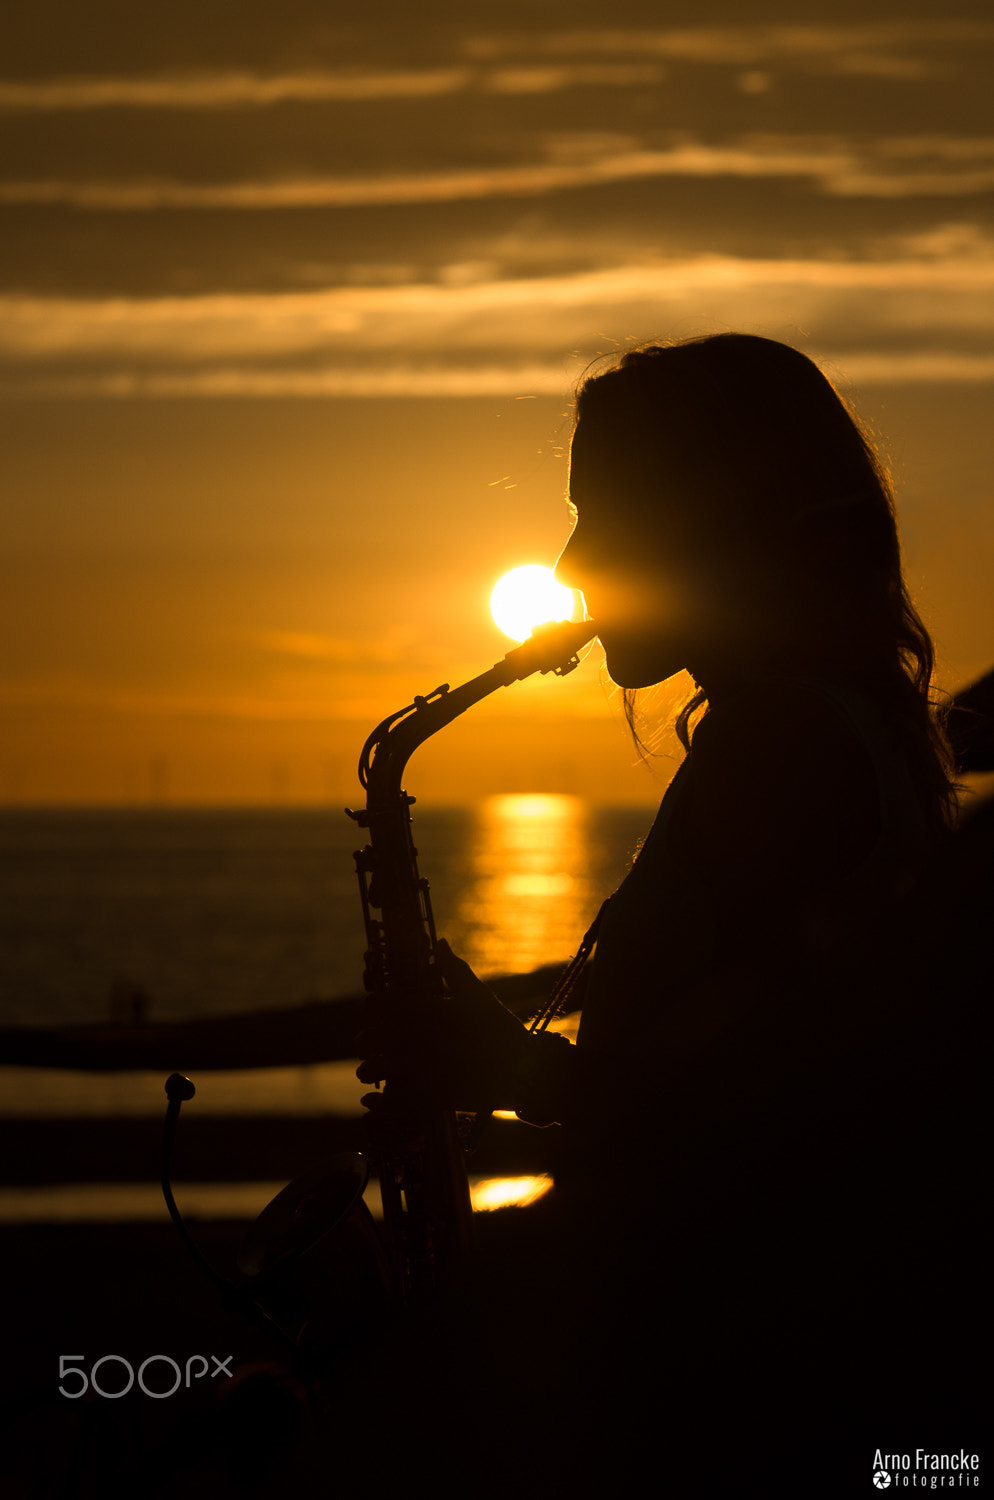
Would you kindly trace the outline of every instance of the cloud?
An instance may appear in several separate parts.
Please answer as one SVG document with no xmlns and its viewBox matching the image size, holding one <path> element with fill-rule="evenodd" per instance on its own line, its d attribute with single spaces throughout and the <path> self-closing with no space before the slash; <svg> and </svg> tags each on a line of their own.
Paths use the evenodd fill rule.
<svg viewBox="0 0 994 1500">
<path fill-rule="evenodd" d="M 500 94 L 541 94 L 581 87 L 617 87 L 626 88 L 650 85 L 658 82 L 664 77 L 664 69 L 655 63 L 599 63 L 573 64 L 560 62 L 546 65 L 523 64 L 511 67 L 498 68 L 484 75 L 481 82 L 485 91 Z"/>
<path fill-rule="evenodd" d="M 947 54 L 958 48 L 972 51 L 994 41 L 994 25 L 986 21 L 940 20 L 914 21 L 650 28 L 615 27 L 470 37 L 461 44 L 462 61 L 431 68 L 310 68 L 269 73 L 245 69 L 163 71 L 151 74 L 69 76 L 24 80 L 0 80 L 0 111 L 47 112 L 114 109 L 219 110 L 267 108 L 284 102 L 333 103 L 430 99 L 468 91 L 514 94 L 539 94 L 591 86 L 626 88 L 658 82 L 664 64 L 776 69 L 917 81 L 956 71 Z"/>
<path fill-rule="evenodd" d="M 165 686 L 134 690 L 95 680 L 83 681 L 52 677 L 0 684 L 0 703 L 8 713 L 26 714 L 42 719 L 49 714 L 74 721 L 80 718 L 119 718 L 207 722 L 242 721 L 327 724 L 331 721 L 357 719 L 373 725 L 383 715 L 383 696 L 349 697 L 337 692 L 331 704 L 327 692 L 309 695 L 299 691 L 233 693 L 227 683 L 210 691 L 177 691 Z M 399 686 L 396 696 L 400 702 L 408 688 Z"/>
<path fill-rule="evenodd" d="M 0 296 L 0 349 L 43 354 L 79 346 L 152 342 L 163 350 L 178 343 L 186 350 L 204 344 L 212 358 L 222 351 L 291 347 L 297 352 L 336 334 L 375 336 L 375 343 L 403 343 L 409 331 L 400 326 L 401 319 L 431 321 L 433 339 L 442 325 L 457 329 L 475 315 L 492 314 L 503 321 L 517 309 L 532 320 L 536 310 L 593 306 L 599 310 L 627 303 L 682 301 L 700 291 L 787 286 L 833 290 L 979 292 L 994 289 L 994 239 L 973 239 L 962 254 L 871 261 L 761 258 L 707 255 L 645 265 L 621 266 L 563 276 L 444 285 L 436 283 L 338 287 L 328 290 L 107 300 Z M 383 319 L 383 333 L 375 334 L 378 319 Z M 994 316 L 981 307 L 977 316 Z"/>
<path fill-rule="evenodd" d="M 392 664 L 405 660 L 410 651 L 414 632 L 409 628 L 399 627 L 377 638 L 366 637 L 354 638 L 332 637 L 318 633 L 282 630 L 259 632 L 256 638 L 263 647 L 281 656 L 310 661 L 358 664 L 367 667 L 372 664 Z"/>
<path fill-rule="evenodd" d="M 46 113 L 111 109 L 207 111 L 260 109 L 287 102 L 332 103 L 407 101 L 436 98 L 471 91 L 499 94 L 542 94 L 582 87 L 627 87 L 657 83 L 664 74 L 659 63 L 563 63 L 525 64 L 489 69 L 465 65 L 403 70 L 314 70 L 270 75 L 245 71 L 163 73 L 149 76 L 68 77 L 26 81 L 0 81 L 0 110 L 22 113 Z"/>
<path fill-rule="evenodd" d="M 931 350 L 920 352 L 912 351 L 892 354 L 854 350 L 842 353 L 828 361 L 821 361 L 836 384 L 852 384 L 857 386 L 907 384 L 983 383 L 994 382 L 994 354 L 965 354 L 954 351 Z"/>
<path fill-rule="evenodd" d="M 548 396 L 566 399 L 588 362 L 585 358 L 565 364 L 554 362 L 485 367 L 384 365 L 375 369 L 357 370 L 344 367 L 302 371 L 252 371 L 233 369 L 205 372 L 137 375 L 128 373 L 46 378 L 17 385 L 0 381 L 0 399 L 18 394 L 36 397 L 123 399 L 136 397 L 158 399 L 217 398 L 324 399 L 339 397 L 388 398 L 439 397 L 447 398 Z M 823 365 L 835 384 L 849 386 L 962 383 L 981 384 L 994 382 L 994 355 L 971 355 L 952 350 L 931 350 L 891 354 L 843 349 L 815 362 Z"/>
<path fill-rule="evenodd" d="M 413 70 L 379 71 L 331 70 L 267 75 L 243 71 L 168 73 L 152 76 L 69 77 L 26 82 L 0 81 L 0 109 L 16 112 L 48 112 L 113 108 L 201 110 L 260 108 L 288 101 L 331 102 L 429 98 L 461 91 L 473 81 L 474 70 L 463 66 Z"/>
<path fill-rule="evenodd" d="M 861 379 L 990 379 L 994 343 L 994 241 L 965 225 L 949 225 L 875 260 L 754 259 L 714 255 L 558 276 L 385 286 L 344 286 L 308 292 L 124 299 L 0 297 L 0 389 L 119 395 L 555 394 L 567 392 L 588 360 L 611 343 L 603 330 L 616 330 L 621 341 L 739 328 L 794 340 L 801 337 Z"/>
<path fill-rule="evenodd" d="M 973 46 L 994 42 L 994 23 L 952 20 L 865 22 L 838 25 L 813 23 L 644 29 L 611 27 L 531 35 L 477 36 L 466 43 L 467 56 L 489 60 L 516 53 L 564 56 L 593 54 L 601 58 L 630 55 L 673 62 L 744 67 L 775 64 L 809 71 L 920 79 L 947 71 L 935 52 L 938 47 Z M 919 51 L 919 57 L 907 57 L 908 49 Z"/>
<path fill-rule="evenodd" d="M 461 366 L 457 364 L 427 366 L 388 361 L 374 368 L 358 369 L 345 366 L 303 370 L 249 370 L 229 367 L 210 371 L 165 373 L 97 372 L 81 375 L 47 375 L 27 380 L 5 381 L 0 376 L 0 399 L 13 396 L 122 399 L 131 398 L 269 398 L 300 399 L 346 397 L 396 398 L 421 397 L 561 396 L 568 391 L 580 367 L 572 372 L 561 363 L 534 361 L 526 365 Z"/>
<path fill-rule="evenodd" d="M 0 201 L 12 205 L 62 205 L 79 209 L 127 212 L 175 210 L 275 210 L 429 204 L 501 197 L 529 197 L 641 179 L 676 177 L 707 179 L 726 177 L 749 179 L 802 178 L 830 195 L 890 198 L 929 195 L 948 196 L 986 192 L 994 187 L 994 137 L 903 137 L 861 142 L 840 136 L 748 135 L 720 145 L 687 138 L 665 148 L 650 148 L 627 136 L 564 132 L 545 137 L 544 159 L 522 164 L 360 175 L 322 175 L 200 183 L 171 178 L 130 179 L 64 178 L 10 180 L 0 183 Z"/>
</svg>

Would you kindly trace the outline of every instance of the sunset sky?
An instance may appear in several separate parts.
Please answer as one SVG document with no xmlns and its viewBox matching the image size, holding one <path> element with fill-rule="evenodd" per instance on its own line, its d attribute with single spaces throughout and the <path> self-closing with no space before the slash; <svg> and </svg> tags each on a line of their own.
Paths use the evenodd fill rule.
<svg viewBox="0 0 994 1500">
<path fill-rule="evenodd" d="M 499 574 L 522 562 L 553 562 L 568 533 L 564 500 L 571 389 L 587 362 L 626 343 L 734 328 L 789 340 L 821 362 L 872 424 L 894 466 L 910 581 L 938 641 L 943 684 L 954 689 L 994 665 L 994 121 L 994 24 L 988 3 L 659 4 L 656 0 L 337 4 L 35 4 L 8 6 L 1 31 L 0 439 L 4 473 L 1 801 L 354 801 L 354 763 L 368 729 L 417 693 L 476 674 L 512 645 L 490 623 L 486 600 Z M 596 656 L 568 680 L 519 684 L 420 754 L 411 788 L 436 800 L 503 791 L 562 790 L 650 803 L 661 789 L 638 767 Z"/>
</svg>

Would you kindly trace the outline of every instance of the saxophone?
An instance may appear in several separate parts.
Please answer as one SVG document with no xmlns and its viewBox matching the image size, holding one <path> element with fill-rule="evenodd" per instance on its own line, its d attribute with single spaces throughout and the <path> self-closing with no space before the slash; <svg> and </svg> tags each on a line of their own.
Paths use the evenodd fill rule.
<svg viewBox="0 0 994 1500">
<path fill-rule="evenodd" d="M 468 709 L 499 688 L 538 672 L 564 675 L 578 665 L 577 653 L 597 632 L 590 620 L 544 627 L 485 672 L 453 690 L 446 683 L 381 722 L 366 741 L 359 763 L 359 779 L 366 792 L 365 810 L 347 812 L 369 835 L 369 844 L 354 854 L 367 938 L 364 979 L 370 1019 L 387 1030 L 406 1008 L 424 1006 L 443 991 L 428 884 L 419 874 L 410 811 L 415 799 L 401 787 L 406 766 L 414 750 Z M 383 1205 L 383 1224 L 395 1289 L 405 1303 L 421 1303 L 458 1278 L 470 1255 L 471 1208 L 464 1152 L 454 1112 L 441 1106 L 419 1080 L 387 1078 L 383 1090 L 365 1096 L 371 1151 L 378 1173 Z"/>
<path fill-rule="evenodd" d="M 177 1073 L 165 1084 L 169 1102 L 163 1139 L 162 1184 L 168 1210 L 194 1259 L 230 1304 L 281 1343 L 308 1379 L 323 1379 L 330 1364 L 365 1337 L 369 1309 L 377 1317 L 400 1303 L 411 1308 L 428 1305 L 436 1292 L 456 1282 L 470 1255 L 471 1207 L 464 1152 L 454 1112 L 442 1107 L 417 1080 L 387 1078 L 383 1091 L 366 1096 L 371 1152 L 382 1194 L 384 1236 L 379 1233 L 363 1197 L 370 1168 L 360 1153 L 341 1153 L 284 1187 L 248 1229 L 238 1253 L 236 1282 L 220 1276 L 197 1249 L 178 1213 L 169 1182 L 169 1164 L 181 1100 L 193 1098 L 195 1087 Z M 565 675 L 579 664 L 576 654 L 597 632 L 594 623 L 584 622 L 540 628 L 488 671 L 451 691 L 446 683 L 383 721 L 366 740 L 358 771 L 367 795 L 365 810 L 347 813 L 369 833 L 369 844 L 355 854 L 367 939 L 365 986 L 377 1023 L 386 1027 L 406 1009 L 428 1003 L 443 992 L 427 881 L 419 875 L 409 812 L 414 800 L 400 785 L 409 759 L 418 746 L 498 688 L 538 672 Z M 565 1002 L 594 941 L 598 917 L 531 1027 L 542 1031 Z"/>
</svg>

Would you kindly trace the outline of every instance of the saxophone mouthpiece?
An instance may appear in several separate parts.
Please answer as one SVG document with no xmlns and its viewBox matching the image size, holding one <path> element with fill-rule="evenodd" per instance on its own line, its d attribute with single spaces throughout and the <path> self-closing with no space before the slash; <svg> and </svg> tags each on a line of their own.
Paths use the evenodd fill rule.
<svg viewBox="0 0 994 1500">
<path fill-rule="evenodd" d="M 535 627 L 530 637 L 520 646 L 507 653 L 504 662 L 510 673 L 509 682 L 538 672 L 565 675 L 580 664 L 576 653 L 597 635 L 597 627 L 594 621 L 587 619 L 578 622 L 550 623 Z"/>
</svg>

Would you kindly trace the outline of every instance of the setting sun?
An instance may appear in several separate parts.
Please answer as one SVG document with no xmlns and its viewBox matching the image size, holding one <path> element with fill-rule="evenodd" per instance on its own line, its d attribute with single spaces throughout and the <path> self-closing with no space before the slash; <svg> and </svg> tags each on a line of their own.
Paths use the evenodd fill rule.
<svg viewBox="0 0 994 1500">
<path fill-rule="evenodd" d="M 523 565 L 511 570 L 502 576 L 492 591 L 490 603 L 492 616 L 501 631 L 513 639 L 523 643 L 537 625 L 549 622 L 562 622 L 572 619 L 575 608 L 574 592 L 555 581 L 553 569 L 539 565 Z"/>
</svg>

